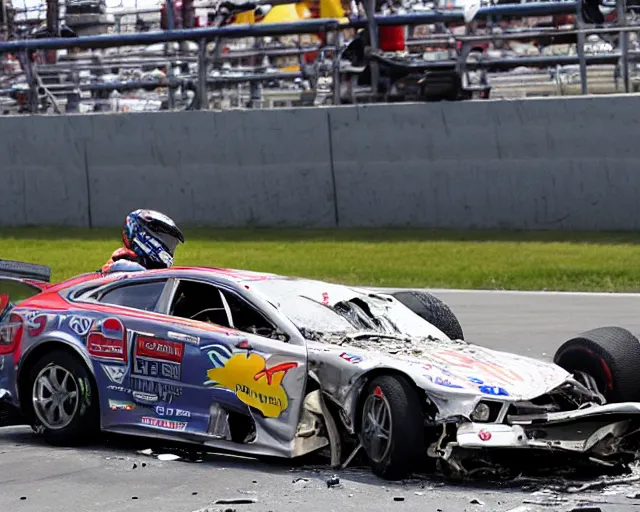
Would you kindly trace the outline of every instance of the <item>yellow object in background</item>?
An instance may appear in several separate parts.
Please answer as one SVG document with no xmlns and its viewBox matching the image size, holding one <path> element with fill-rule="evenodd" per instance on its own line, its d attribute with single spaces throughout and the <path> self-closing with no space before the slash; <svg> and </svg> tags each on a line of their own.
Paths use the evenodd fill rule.
<svg viewBox="0 0 640 512">
<path fill-rule="evenodd" d="M 290 3 L 292 4 L 277 5 L 273 7 L 266 15 L 261 22 L 264 23 L 281 23 L 299 21 L 301 20 L 296 7 L 296 4 Z"/>
<path fill-rule="evenodd" d="M 295 4 L 296 10 L 300 19 L 309 19 L 313 16 L 312 15 L 311 11 L 305 2 L 300 2 Z"/>
<path fill-rule="evenodd" d="M 249 10 L 251 11 L 246 11 L 236 14 L 235 19 L 235 23 L 240 24 L 251 24 L 255 23 L 255 14 L 254 10 Z"/>
<path fill-rule="evenodd" d="M 343 18 L 345 15 L 344 9 L 342 7 L 340 0 L 320 0 L 320 10 L 319 14 L 320 18 Z"/>
</svg>

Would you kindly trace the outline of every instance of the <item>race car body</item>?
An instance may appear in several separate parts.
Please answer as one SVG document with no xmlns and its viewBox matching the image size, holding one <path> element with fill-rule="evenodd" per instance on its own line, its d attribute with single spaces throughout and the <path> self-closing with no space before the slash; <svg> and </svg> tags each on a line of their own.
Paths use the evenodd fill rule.
<svg viewBox="0 0 640 512">
<path fill-rule="evenodd" d="M 425 292 L 382 293 L 318 281 L 228 269 L 176 267 L 170 269 L 105 275 L 94 272 L 53 285 L 28 273 L 29 265 L 16 263 L 0 279 L 0 423 L 29 424 L 53 443 L 70 443 L 95 430 L 173 439 L 253 455 L 297 457 L 329 447 L 333 467 L 344 463 L 348 444 L 363 448 L 373 471 L 386 478 L 401 478 L 425 461 L 437 460 L 456 472 L 468 472 L 479 459 L 478 453 L 526 450 L 580 455 L 605 465 L 628 460 L 630 436 L 640 425 L 640 406 L 614 350 L 624 345 L 627 355 L 640 348 L 638 340 L 622 328 L 603 328 L 570 340 L 559 349 L 558 358 L 570 361 L 556 364 L 481 347 L 465 341 L 458 321 L 446 305 Z"/>
</svg>

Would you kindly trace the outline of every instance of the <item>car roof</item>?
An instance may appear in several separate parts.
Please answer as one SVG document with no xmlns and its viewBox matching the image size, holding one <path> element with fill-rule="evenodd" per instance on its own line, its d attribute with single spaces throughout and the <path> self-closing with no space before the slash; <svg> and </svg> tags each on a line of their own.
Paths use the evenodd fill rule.
<svg viewBox="0 0 640 512">
<path fill-rule="evenodd" d="M 133 281 L 154 276 L 165 278 L 176 277 L 193 277 L 197 276 L 213 278 L 217 281 L 225 281 L 238 284 L 275 279 L 292 279 L 281 275 L 242 270 L 225 268 L 180 266 L 167 269 L 159 269 L 131 272 L 115 272 L 111 274 L 103 274 L 99 272 L 88 273 L 76 276 L 51 286 L 47 291 L 58 291 L 91 282 L 100 281 L 101 285 L 123 280 Z"/>
</svg>

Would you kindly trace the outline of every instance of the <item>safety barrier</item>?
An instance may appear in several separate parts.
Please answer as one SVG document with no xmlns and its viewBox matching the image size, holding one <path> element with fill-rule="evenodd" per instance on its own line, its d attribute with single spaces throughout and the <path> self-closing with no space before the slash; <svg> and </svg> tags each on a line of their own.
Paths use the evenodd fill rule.
<svg viewBox="0 0 640 512">
<path fill-rule="evenodd" d="M 636 96 L 621 96 L 420 104 L 373 105 L 264 111 L 147 113 L 112 115 L 0 117 L 1 184 L 0 189 L 0 224 L 18 226 L 48 224 L 83 226 L 119 226 L 125 212 L 141 206 L 164 210 L 184 225 L 293 227 L 412 226 L 418 227 L 613 230 L 640 229 L 640 146 L 636 140 L 640 122 L 636 114 Z"/>
</svg>

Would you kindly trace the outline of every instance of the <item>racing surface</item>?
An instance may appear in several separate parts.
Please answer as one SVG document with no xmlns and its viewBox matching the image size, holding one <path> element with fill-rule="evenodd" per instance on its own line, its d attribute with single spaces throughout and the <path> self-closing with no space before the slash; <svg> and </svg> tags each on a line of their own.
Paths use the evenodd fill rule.
<svg viewBox="0 0 640 512">
<path fill-rule="evenodd" d="M 577 510 L 590 504 L 604 511 L 631 511 L 640 508 L 640 481 L 576 492 L 562 479 L 513 482 L 510 486 L 493 484 L 452 484 L 437 476 L 396 483 L 386 482 L 372 476 L 367 469 L 351 468 L 336 473 L 341 483 L 330 488 L 327 482 L 336 472 L 317 466 L 295 465 L 288 461 L 277 463 L 216 454 L 191 454 L 191 461 L 173 447 L 138 438 L 112 436 L 97 440 L 95 445 L 76 449 L 56 448 L 47 445 L 27 427 L 0 428 L 0 512 L 88 512 L 94 510 L 104 512 L 152 510 L 159 512 L 249 511 L 253 512 L 364 511 L 468 511 L 479 510 L 525 512 L 543 510 Z M 561 342 L 582 331 L 603 325 L 620 325 L 640 335 L 640 295 L 570 294 L 514 292 L 482 292 L 438 290 L 433 293 L 449 304 L 460 320 L 468 340 L 493 348 L 550 360 Z M 157 454 L 181 454 L 180 460 L 159 460 Z M 250 501 L 246 503 L 214 503 L 225 499 Z M 565 487 L 562 492 L 545 492 L 554 485 Z M 153 455 L 138 453 L 151 447 Z M 638 493 L 638 499 L 628 497 Z"/>
</svg>

